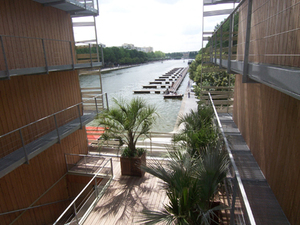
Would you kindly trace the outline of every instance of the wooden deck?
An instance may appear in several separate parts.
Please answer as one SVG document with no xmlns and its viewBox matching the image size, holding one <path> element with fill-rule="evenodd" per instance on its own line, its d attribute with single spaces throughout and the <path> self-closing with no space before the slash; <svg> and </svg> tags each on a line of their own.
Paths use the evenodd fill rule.
<svg viewBox="0 0 300 225">
<path fill-rule="evenodd" d="M 169 202 L 165 192 L 161 187 L 161 181 L 157 178 L 147 173 L 143 178 L 125 176 L 121 176 L 119 158 L 113 158 L 114 179 L 113 180 L 103 196 L 88 217 L 84 224 L 87 225 L 99 225 L 104 224 L 108 225 L 119 224 L 143 224 L 139 222 L 142 217 L 141 211 L 144 209 L 159 210 L 163 209 L 164 205 Z M 147 163 L 152 161 L 147 159 Z"/>
</svg>

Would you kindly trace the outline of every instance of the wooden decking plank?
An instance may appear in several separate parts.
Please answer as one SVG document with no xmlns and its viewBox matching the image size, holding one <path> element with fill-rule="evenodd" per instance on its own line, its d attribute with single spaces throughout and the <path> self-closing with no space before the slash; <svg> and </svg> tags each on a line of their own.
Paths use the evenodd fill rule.
<svg viewBox="0 0 300 225">
<path fill-rule="evenodd" d="M 232 128 L 234 128 L 237 126 L 233 126 L 233 121 L 229 114 L 219 114 L 219 117 L 224 119 L 221 119 L 222 126 L 225 125 L 223 129 L 226 134 L 233 156 L 242 180 L 243 185 L 245 189 L 248 200 L 255 220 L 257 224 L 289 224 L 289 223 L 278 202 L 276 198 L 266 180 L 264 176 L 245 141 L 241 134 L 235 128 L 235 132 L 232 132 Z M 231 122 L 231 126 L 227 125 Z"/>
<path fill-rule="evenodd" d="M 111 224 L 109 225 L 118 224 L 140 224 L 141 216 L 141 212 L 144 208 L 155 210 L 160 210 L 163 202 L 166 200 L 166 193 L 158 186 L 159 179 L 147 173 L 143 178 L 125 176 L 121 176 L 120 165 L 118 157 L 113 159 L 114 175 L 115 177 L 113 181 L 102 198 L 86 220 L 84 224 L 92 225 L 93 224 Z"/>
</svg>

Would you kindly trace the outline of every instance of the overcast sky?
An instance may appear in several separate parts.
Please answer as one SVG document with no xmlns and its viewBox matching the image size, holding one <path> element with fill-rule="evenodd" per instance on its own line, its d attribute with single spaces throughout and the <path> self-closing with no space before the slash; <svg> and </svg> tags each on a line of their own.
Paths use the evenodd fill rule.
<svg viewBox="0 0 300 225">
<path fill-rule="evenodd" d="M 133 44 L 137 47 L 153 47 L 153 51 L 161 51 L 165 53 L 173 52 L 192 51 L 200 51 L 202 44 L 201 40 L 202 36 L 202 0 L 99 0 L 99 15 L 97 18 L 98 42 L 104 44 L 108 47 L 115 46 L 120 46 L 125 43 Z M 216 18 L 212 17 L 205 21 L 205 31 L 211 31 L 214 27 L 222 18 Z M 86 32 L 79 32 L 82 34 L 86 34 Z"/>
</svg>

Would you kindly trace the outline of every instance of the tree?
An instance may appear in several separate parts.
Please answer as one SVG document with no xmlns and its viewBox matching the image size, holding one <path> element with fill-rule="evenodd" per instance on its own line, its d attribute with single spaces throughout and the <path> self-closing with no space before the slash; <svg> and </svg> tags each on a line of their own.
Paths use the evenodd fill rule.
<svg viewBox="0 0 300 225">
<path fill-rule="evenodd" d="M 143 135 L 148 136 L 150 130 L 157 117 L 156 108 L 150 105 L 147 105 L 144 99 L 137 97 L 139 98 L 134 98 L 128 103 L 123 99 L 118 100 L 114 98 L 113 100 L 116 105 L 116 107 L 106 111 L 98 116 L 99 124 L 105 127 L 105 132 L 103 136 L 118 139 L 124 142 L 128 146 L 127 151 L 122 154 L 131 157 L 138 156 L 138 152 L 136 148 L 136 144 L 139 137 Z"/>
</svg>

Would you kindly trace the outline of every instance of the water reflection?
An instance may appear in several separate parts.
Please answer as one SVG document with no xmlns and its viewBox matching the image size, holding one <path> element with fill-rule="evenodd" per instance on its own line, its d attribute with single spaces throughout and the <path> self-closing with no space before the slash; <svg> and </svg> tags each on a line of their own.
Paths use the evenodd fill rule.
<svg viewBox="0 0 300 225">
<path fill-rule="evenodd" d="M 170 60 L 168 61 L 164 61 L 164 63 L 158 62 L 130 68 L 114 71 L 108 73 L 102 74 L 102 82 L 103 92 L 108 93 L 109 107 L 113 106 L 112 98 L 118 98 L 122 97 L 129 100 L 136 96 L 140 96 L 146 100 L 148 104 L 154 104 L 157 108 L 158 113 L 160 117 L 159 117 L 155 126 L 151 131 L 167 132 L 171 132 L 175 125 L 177 117 L 182 101 L 177 99 L 164 99 L 162 94 L 134 94 L 133 90 L 141 90 L 143 85 L 148 85 L 152 81 L 162 75 L 177 67 L 186 67 L 187 63 L 180 60 Z M 85 75 L 80 77 L 81 87 L 92 87 L 99 86 L 99 76 L 95 75 Z M 177 93 L 184 93 L 188 82 L 188 73 L 179 89 Z"/>
</svg>

